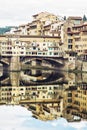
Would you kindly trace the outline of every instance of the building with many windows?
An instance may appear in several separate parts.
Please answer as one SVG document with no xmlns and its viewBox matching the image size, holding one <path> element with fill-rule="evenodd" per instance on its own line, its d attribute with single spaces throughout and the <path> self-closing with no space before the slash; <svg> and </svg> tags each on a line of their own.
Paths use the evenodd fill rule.
<svg viewBox="0 0 87 130">
<path fill-rule="evenodd" d="M 47 36 L 43 37 L 37 36 L 29 37 L 31 36 L 25 37 L 19 37 L 17 38 L 13 36 L 11 37 L 10 38 L 8 34 L 8 37 L 6 36 L 5 35 L 4 40 L 2 37 L 3 40 L 1 40 L 0 45 L 0 50 L 1 56 L 26 56 L 24 55 L 29 56 L 39 56 L 54 57 L 63 57 L 65 53 L 64 54 L 63 45 L 60 45 L 60 37 L 55 37 Z"/>
</svg>

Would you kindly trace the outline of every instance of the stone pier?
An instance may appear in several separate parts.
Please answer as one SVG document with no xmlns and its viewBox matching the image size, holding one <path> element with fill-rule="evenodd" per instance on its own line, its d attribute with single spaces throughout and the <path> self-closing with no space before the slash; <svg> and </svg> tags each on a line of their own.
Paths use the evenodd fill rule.
<svg viewBox="0 0 87 130">
<path fill-rule="evenodd" d="M 20 74 L 20 72 L 10 72 L 10 77 L 11 85 L 14 87 L 19 87 Z"/>
<path fill-rule="evenodd" d="M 20 71 L 21 67 L 20 62 L 20 57 L 18 56 L 15 56 L 11 57 L 10 67 L 9 70 L 12 71 Z"/>
</svg>

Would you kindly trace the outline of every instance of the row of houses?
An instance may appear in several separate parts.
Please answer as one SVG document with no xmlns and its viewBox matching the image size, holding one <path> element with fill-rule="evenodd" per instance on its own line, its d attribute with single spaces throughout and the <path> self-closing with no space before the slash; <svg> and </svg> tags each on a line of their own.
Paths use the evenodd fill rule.
<svg viewBox="0 0 87 130">
<path fill-rule="evenodd" d="M 52 28 L 52 23 L 55 23 L 59 21 L 58 17 L 56 15 L 46 12 L 41 12 L 41 13 L 33 15 L 33 19 L 32 22 L 28 23 L 29 24 L 20 25 L 16 31 L 15 32 L 16 34 L 27 35 L 38 35 L 39 36 L 48 35 L 52 36 L 53 35 L 51 31 L 53 27 Z M 50 27 L 51 29 L 49 32 Z"/>
<path fill-rule="evenodd" d="M 57 44 L 62 45 L 64 53 L 65 51 L 68 52 L 74 51 L 79 55 L 83 55 L 83 58 L 86 59 L 87 59 L 87 54 L 86 56 L 87 50 L 87 22 L 84 22 L 82 19 L 82 17 L 74 16 L 69 16 L 65 21 L 63 18 L 47 12 L 43 12 L 33 15 L 33 21 L 27 24 L 21 25 L 14 31 L 14 35 L 21 35 L 25 36 L 26 35 L 30 37 L 32 36 L 34 40 L 36 38 L 34 37 L 39 37 L 39 39 L 38 39 L 33 42 L 40 42 L 40 38 L 41 37 L 47 37 L 48 39 L 49 42 L 51 36 L 54 40 L 50 42 L 58 42 L 57 43 Z M 57 37 L 57 41 L 56 41 L 56 37 Z M 28 41 L 32 42 L 31 40 Z M 24 41 L 26 41 L 25 39 Z M 46 41 L 47 43 L 47 40 Z"/>
<path fill-rule="evenodd" d="M 33 115 L 42 120 L 46 119 L 47 115 L 49 115 L 50 119 L 49 117 L 47 120 L 51 119 L 54 119 L 62 116 L 66 118 L 69 121 L 77 121 L 73 118 L 75 118 L 75 116 L 79 117 L 80 121 L 82 119 L 87 119 L 87 96 L 86 98 L 87 92 L 87 83 L 83 83 L 76 86 L 68 85 L 67 83 L 66 87 L 66 89 L 64 84 L 62 85 L 48 85 L 30 86 L 21 86 L 17 87 L 13 86 L 4 86 L 0 87 L 0 104 L 14 104 L 23 105 L 33 112 L 34 112 Z M 53 118 L 52 118 L 51 117 L 51 115 L 54 115 Z M 42 115 L 42 118 L 39 117 Z M 47 101 L 48 103 L 45 102 Z"/>
<path fill-rule="evenodd" d="M 58 57 L 62 57 L 64 56 L 64 52 L 63 45 L 62 47 L 59 43 L 59 38 L 57 37 L 51 37 L 47 36 L 42 37 L 38 36 L 40 37 L 35 36 L 31 37 L 27 37 L 29 38 L 24 37 L 20 38 L 9 38 L 5 37 L 4 41 L 3 38 L 1 39 L 0 44 L 0 52 L 1 56 L 40 56 L 53 57 L 51 56 Z"/>
</svg>

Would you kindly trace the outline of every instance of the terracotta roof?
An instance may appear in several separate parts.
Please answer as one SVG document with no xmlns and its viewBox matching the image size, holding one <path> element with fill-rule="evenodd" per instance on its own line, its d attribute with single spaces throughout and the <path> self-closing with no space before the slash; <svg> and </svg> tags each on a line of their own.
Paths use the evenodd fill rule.
<svg viewBox="0 0 87 130">
<path fill-rule="evenodd" d="M 44 28 L 49 27 L 52 25 L 50 24 L 46 25 L 44 25 Z"/>
<path fill-rule="evenodd" d="M 7 37 L 7 36 L 11 37 L 15 37 L 26 38 L 53 38 L 57 39 L 61 37 L 58 36 L 52 36 L 44 35 L 42 36 L 36 35 L 37 36 L 33 35 L 21 35 L 9 34 L 11 35 L 3 34 L 5 35 L 0 35 L 0 37 Z M 20 38 L 20 40 L 21 40 L 21 39 Z"/>
<path fill-rule="evenodd" d="M 87 29 L 83 29 L 82 32 L 87 32 Z"/>
<path fill-rule="evenodd" d="M 22 25 L 18 26 L 20 27 L 25 27 L 27 25 L 24 24 Z"/>
<path fill-rule="evenodd" d="M 22 30 L 16 30 L 13 32 L 20 32 Z"/>
<path fill-rule="evenodd" d="M 83 26 L 87 26 L 87 22 L 84 22 Z"/>
<path fill-rule="evenodd" d="M 67 32 L 67 34 L 79 34 L 80 32 L 81 31 L 78 31 L 74 32 Z"/>
<path fill-rule="evenodd" d="M 36 22 L 41 20 L 35 19 L 37 20 L 33 20 L 32 22 Z"/>
<path fill-rule="evenodd" d="M 38 16 L 38 15 L 46 12 L 41 12 L 39 13 L 38 13 L 34 15 L 31 15 L 34 17 Z"/>
<path fill-rule="evenodd" d="M 28 26 L 32 23 L 28 23 L 26 25 Z"/>
<path fill-rule="evenodd" d="M 72 28 L 77 28 L 87 26 L 87 22 L 79 25 L 72 26 L 74 27 Z"/>
<path fill-rule="evenodd" d="M 38 16 L 38 14 L 34 14 L 36 15 L 31 15 L 34 17 Z"/>
<path fill-rule="evenodd" d="M 72 27 L 74 28 L 78 28 L 83 26 L 83 24 L 79 24 L 81 25 L 76 25 Z"/>
<path fill-rule="evenodd" d="M 82 17 L 74 16 L 70 16 L 69 15 L 68 20 L 82 20 Z"/>
<path fill-rule="evenodd" d="M 46 12 L 41 12 L 31 16 L 35 17 L 41 14 L 52 15 L 56 16 L 55 15 L 51 13 L 44 11 Z"/>
<path fill-rule="evenodd" d="M 79 34 L 81 32 L 79 31 L 75 32 L 72 33 L 74 34 Z"/>
</svg>

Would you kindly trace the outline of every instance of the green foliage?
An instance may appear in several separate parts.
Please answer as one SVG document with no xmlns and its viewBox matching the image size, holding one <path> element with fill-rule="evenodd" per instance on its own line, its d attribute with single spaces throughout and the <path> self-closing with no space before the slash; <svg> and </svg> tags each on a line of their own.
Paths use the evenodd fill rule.
<svg viewBox="0 0 87 130">
<path fill-rule="evenodd" d="M 66 16 L 64 16 L 64 20 L 66 20 Z"/>
<path fill-rule="evenodd" d="M 0 34 L 3 34 L 10 31 L 12 29 L 10 28 L 14 28 L 11 26 L 7 26 L 5 27 L 0 27 Z"/>
<path fill-rule="evenodd" d="M 85 14 L 83 17 L 83 21 L 87 21 L 87 18 Z"/>
</svg>

